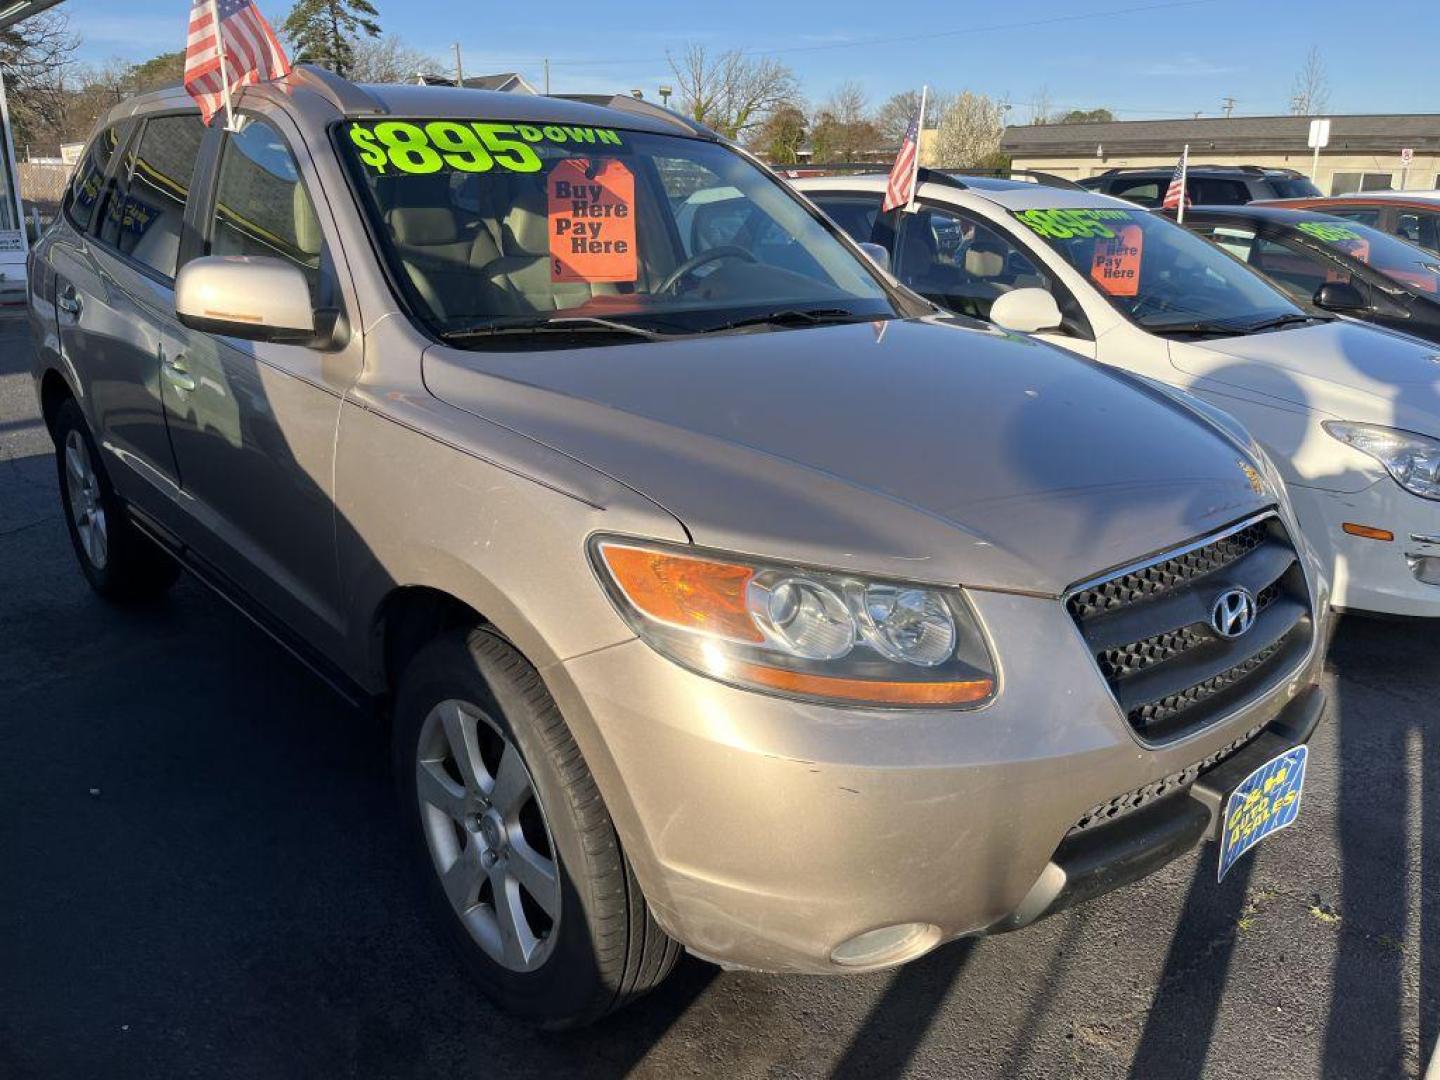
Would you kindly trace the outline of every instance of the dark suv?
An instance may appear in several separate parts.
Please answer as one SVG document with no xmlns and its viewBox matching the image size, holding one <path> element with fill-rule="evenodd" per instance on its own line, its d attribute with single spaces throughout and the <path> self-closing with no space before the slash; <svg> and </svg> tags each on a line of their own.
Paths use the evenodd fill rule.
<svg viewBox="0 0 1440 1080">
<path fill-rule="evenodd" d="M 1238 166 L 1192 166 L 1188 169 L 1187 198 L 1193 205 L 1241 205 L 1261 199 L 1314 197 L 1322 194 L 1310 180 L 1294 170 L 1244 165 Z M 1160 206 L 1174 173 L 1170 167 L 1113 168 L 1100 175 L 1080 180 L 1080 186 L 1152 208 Z"/>
</svg>

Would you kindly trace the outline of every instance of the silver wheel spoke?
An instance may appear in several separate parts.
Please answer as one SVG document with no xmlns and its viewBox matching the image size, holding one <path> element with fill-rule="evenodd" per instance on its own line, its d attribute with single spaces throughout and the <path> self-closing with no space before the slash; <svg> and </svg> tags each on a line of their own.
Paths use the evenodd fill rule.
<svg viewBox="0 0 1440 1080">
<path fill-rule="evenodd" d="M 457 822 L 463 821 L 466 813 L 466 798 L 464 789 L 443 772 L 442 763 L 431 761 L 420 761 L 417 767 L 417 788 L 420 799 L 427 804 L 436 807 Z"/>
<path fill-rule="evenodd" d="M 554 862 L 531 847 L 522 837 L 512 841 L 506 864 L 509 873 L 530 895 L 546 914 L 553 918 L 559 913 L 559 883 Z"/>
<path fill-rule="evenodd" d="M 504 962 L 516 969 L 527 967 L 538 941 L 531 931 L 522 909 L 518 882 L 503 869 L 503 864 L 497 864 L 490 874 L 494 897 L 496 919 L 503 947 Z"/>
<path fill-rule="evenodd" d="M 92 559 L 96 566 L 103 568 L 108 560 L 108 535 L 103 511 L 98 509 L 92 514 L 90 531 L 93 550 Z"/>
<path fill-rule="evenodd" d="M 467 789 L 475 794 L 484 794 L 488 785 L 488 773 L 483 763 L 480 752 L 476 720 L 463 712 L 458 703 L 450 702 L 446 706 L 442 719 L 447 740 L 458 769 Z"/>
<path fill-rule="evenodd" d="M 76 491 L 83 490 L 86 484 L 86 475 L 88 471 L 81 457 L 80 450 L 73 440 L 67 440 L 65 455 L 67 472 Z"/>
<path fill-rule="evenodd" d="M 487 873 L 481 862 L 479 845 L 473 842 L 465 846 L 451 865 L 441 876 L 442 886 L 457 911 L 464 912 L 478 903 L 479 891 Z"/>
<path fill-rule="evenodd" d="M 504 749 L 490 796 L 492 804 L 504 814 L 507 819 L 513 820 L 530 793 L 530 784 L 519 752 L 507 743 Z"/>
</svg>

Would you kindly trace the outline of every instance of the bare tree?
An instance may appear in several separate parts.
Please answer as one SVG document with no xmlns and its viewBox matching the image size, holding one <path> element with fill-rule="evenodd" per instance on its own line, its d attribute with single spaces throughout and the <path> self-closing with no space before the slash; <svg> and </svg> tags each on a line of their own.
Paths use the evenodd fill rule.
<svg viewBox="0 0 1440 1080">
<path fill-rule="evenodd" d="M 1312 45 L 1302 67 L 1296 75 L 1292 86 L 1291 109 L 1292 115 L 1313 116 L 1326 112 L 1329 104 L 1329 81 L 1326 65 L 1318 47 Z"/>
<path fill-rule="evenodd" d="M 1000 103 L 984 95 L 965 91 L 952 100 L 939 122 L 935 150 L 939 163 L 947 167 L 976 167 L 1000 164 L 1000 143 L 1004 128 L 1004 110 Z"/>
<path fill-rule="evenodd" d="M 799 99 L 796 79 L 790 68 L 774 58 L 751 58 L 738 49 L 712 56 L 702 44 L 689 44 L 679 57 L 670 56 L 669 60 L 678 88 L 679 104 L 685 113 L 732 139 L 740 137 L 764 121 L 770 113 Z"/>
<path fill-rule="evenodd" d="M 919 107 L 921 95 L 920 90 L 909 90 L 894 95 L 885 101 L 875 113 L 874 124 L 886 143 L 898 145 L 903 138 L 911 120 Z M 937 118 L 943 115 L 949 105 L 949 96 L 931 89 L 928 95 L 925 120 L 927 128 L 935 127 Z"/>
<path fill-rule="evenodd" d="M 814 161 L 845 161 L 863 157 L 885 149 L 885 140 L 869 115 L 867 97 L 859 83 L 848 81 L 843 83 L 815 110 L 811 125 L 811 138 Z"/>
<path fill-rule="evenodd" d="M 351 58 L 347 76 L 353 81 L 367 83 L 413 83 L 420 72 L 431 73 L 443 70 L 443 62 L 419 49 L 411 47 L 398 36 L 388 35 L 378 39 L 360 38 L 351 43 Z"/>
<path fill-rule="evenodd" d="M 1032 126 L 1050 123 L 1053 105 L 1048 86 L 1043 85 L 1035 91 L 1031 105 L 1031 113 L 1029 122 Z"/>
<path fill-rule="evenodd" d="M 67 16 L 61 12 L 48 12 L 28 19 L 19 27 L 0 31 L 0 67 L 5 74 L 15 140 L 18 145 L 51 141 L 64 122 L 66 99 L 66 78 L 80 43 L 79 36 L 71 32 Z"/>
</svg>

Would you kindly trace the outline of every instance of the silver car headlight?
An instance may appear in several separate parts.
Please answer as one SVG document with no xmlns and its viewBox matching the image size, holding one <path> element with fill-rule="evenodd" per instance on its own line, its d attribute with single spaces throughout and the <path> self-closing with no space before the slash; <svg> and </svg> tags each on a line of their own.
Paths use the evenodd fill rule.
<svg viewBox="0 0 1440 1080">
<path fill-rule="evenodd" d="M 788 697 L 878 707 L 976 708 L 992 699 L 996 686 L 994 665 L 977 620 L 961 590 L 755 560 L 747 557 L 611 537 L 591 540 L 591 560 L 617 609 L 644 642 L 682 666 L 726 683 Z"/>
<path fill-rule="evenodd" d="M 1381 463 L 1395 480 L 1407 490 L 1423 498 L 1440 500 L 1440 440 L 1416 433 L 1369 424 L 1335 421 L 1326 421 L 1321 425 L 1330 436 L 1368 455 Z"/>
</svg>

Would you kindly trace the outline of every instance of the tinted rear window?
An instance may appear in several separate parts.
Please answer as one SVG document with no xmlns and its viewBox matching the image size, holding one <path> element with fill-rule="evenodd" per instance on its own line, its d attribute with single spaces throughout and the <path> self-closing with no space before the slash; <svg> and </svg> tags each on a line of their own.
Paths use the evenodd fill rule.
<svg viewBox="0 0 1440 1080">
<path fill-rule="evenodd" d="M 1277 197 L 1284 198 L 1320 197 L 1323 193 L 1308 179 L 1301 177 L 1295 178 L 1270 178 L 1269 182 Z"/>
</svg>

